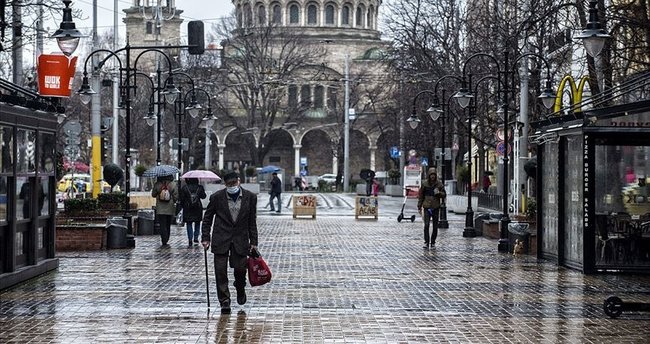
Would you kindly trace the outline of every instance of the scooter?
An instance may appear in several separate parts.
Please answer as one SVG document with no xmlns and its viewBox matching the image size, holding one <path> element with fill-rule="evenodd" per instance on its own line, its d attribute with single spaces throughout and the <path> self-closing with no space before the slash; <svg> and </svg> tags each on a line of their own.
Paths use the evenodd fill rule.
<svg viewBox="0 0 650 344">
<path fill-rule="evenodd" d="M 404 217 L 404 210 L 407 198 L 407 195 L 409 190 L 408 188 L 404 188 L 407 192 L 407 193 L 404 197 L 403 203 L 402 205 L 401 212 L 398 216 L 396 221 L 400 222 L 404 219 L 408 219 Z M 413 215 L 410 218 L 411 222 L 415 222 L 414 221 L 416 217 L 417 216 Z"/>
<path fill-rule="evenodd" d="M 623 302 L 622 299 L 616 296 L 609 296 L 604 302 L 603 308 L 606 315 L 612 318 L 616 318 L 621 315 L 623 311 L 635 311 L 646 312 L 650 311 L 650 303 L 628 302 Z"/>
</svg>

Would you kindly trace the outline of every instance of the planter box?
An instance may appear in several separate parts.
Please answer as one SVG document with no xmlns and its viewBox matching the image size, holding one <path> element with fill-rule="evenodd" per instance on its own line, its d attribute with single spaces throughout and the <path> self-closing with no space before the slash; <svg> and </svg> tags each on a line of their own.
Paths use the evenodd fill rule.
<svg viewBox="0 0 650 344">
<path fill-rule="evenodd" d="M 56 229 L 56 239 L 55 246 L 57 251 L 69 251 L 100 250 L 106 248 L 106 232 L 104 223 L 100 224 L 57 224 Z"/>
</svg>

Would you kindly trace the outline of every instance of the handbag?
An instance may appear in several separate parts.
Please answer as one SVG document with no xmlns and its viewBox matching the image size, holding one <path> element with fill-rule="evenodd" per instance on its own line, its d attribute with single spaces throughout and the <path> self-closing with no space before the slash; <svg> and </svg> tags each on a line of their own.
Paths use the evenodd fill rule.
<svg viewBox="0 0 650 344">
<path fill-rule="evenodd" d="M 268 265 L 262 257 L 257 249 L 253 249 L 247 259 L 248 273 L 249 282 L 251 286 L 259 286 L 270 282 L 272 275 L 271 271 Z"/>
</svg>

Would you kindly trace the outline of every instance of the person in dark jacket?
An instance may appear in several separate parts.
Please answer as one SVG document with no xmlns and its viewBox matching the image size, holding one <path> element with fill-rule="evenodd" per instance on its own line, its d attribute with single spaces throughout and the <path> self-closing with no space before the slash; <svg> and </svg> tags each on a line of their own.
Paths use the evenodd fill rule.
<svg viewBox="0 0 650 344">
<path fill-rule="evenodd" d="M 203 218 L 202 245 L 207 250 L 211 245 L 211 250 L 214 255 L 214 263 L 217 286 L 217 294 L 221 307 L 221 314 L 229 314 L 231 302 L 228 281 L 228 262 L 234 271 L 234 284 L 237 294 L 237 303 L 241 305 L 245 304 L 247 300 L 245 291 L 247 268 L 247 257 L 252 250 L 256 249 L 258 242 L 257 217 L 257 195 L 240 187 L 238 173 L 230 172 L 223 177 L 226 188 L 212 194 Z"/>
<path fill-rule="evenodd" d="M 427 173 L 427 179 L 423 181 L 418 193 L 418 204 L 417 202 L 418 213 L 423 216 L 424 224 L 424 248 L 426 249 L 434 247 L 438 232 L 438 221 L 441 202 L 443 202 L 446 197 L 446 192 L 442 183 L 437 178 L 437 173 L 434 168 L 430 168 Z M 431 223 L 432 228 L 431 237 L 429 237 L 429 229 Z"/>
<path fill-rule="evenodd" d="M 188 240 L 188 247 L 192 247 L 195 242 L 198 246 L 201 229 L 200 224 L 203 217 L 203 206 L 201 200 L 207 197 L 204 187 L 200 185 L 198 179 L 194 178 L 188 178 L 185 185 L 181 189 L 179 197 L 183 213 L 183 220 L 186 224 Z"/>
<path fill-rule="evenodd" d="M 269 204 L 270 204 L 270 210 L 279 213 L 281 212 L 281 201 L 282 183 L 275 171 L 272 175 L 272 179 L 270 183 L 271 185 Z M 274 203 L 274 198 L 277 198 L 277 211 L 275 210 Z"/>
</svg>

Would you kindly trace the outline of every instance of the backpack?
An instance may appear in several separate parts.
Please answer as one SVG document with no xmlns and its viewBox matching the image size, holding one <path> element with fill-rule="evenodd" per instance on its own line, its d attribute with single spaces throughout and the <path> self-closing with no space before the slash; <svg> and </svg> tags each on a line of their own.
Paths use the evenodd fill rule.
<svg viewBox="0 0 650 344">
<path fill-rule="evenodd" d="M 168 186 L 167 182 L 166 182 L 162 184 L 160 193 L 159 194 L 159 200 L 167 202 L 171 200 L 171 194 L 168 188 Z"/>
<path fill-rule="evenodd" d="M 192 207 L 201 207 L 202 209 L 202 205 L 200 197 L 198 196 L 198 192 L 200 188 L 200 186 L 197 186 L 195 192 L 192 192 L 188 185 L 188 190 L 190 194 L 189 206 Z"/>
</svg>

